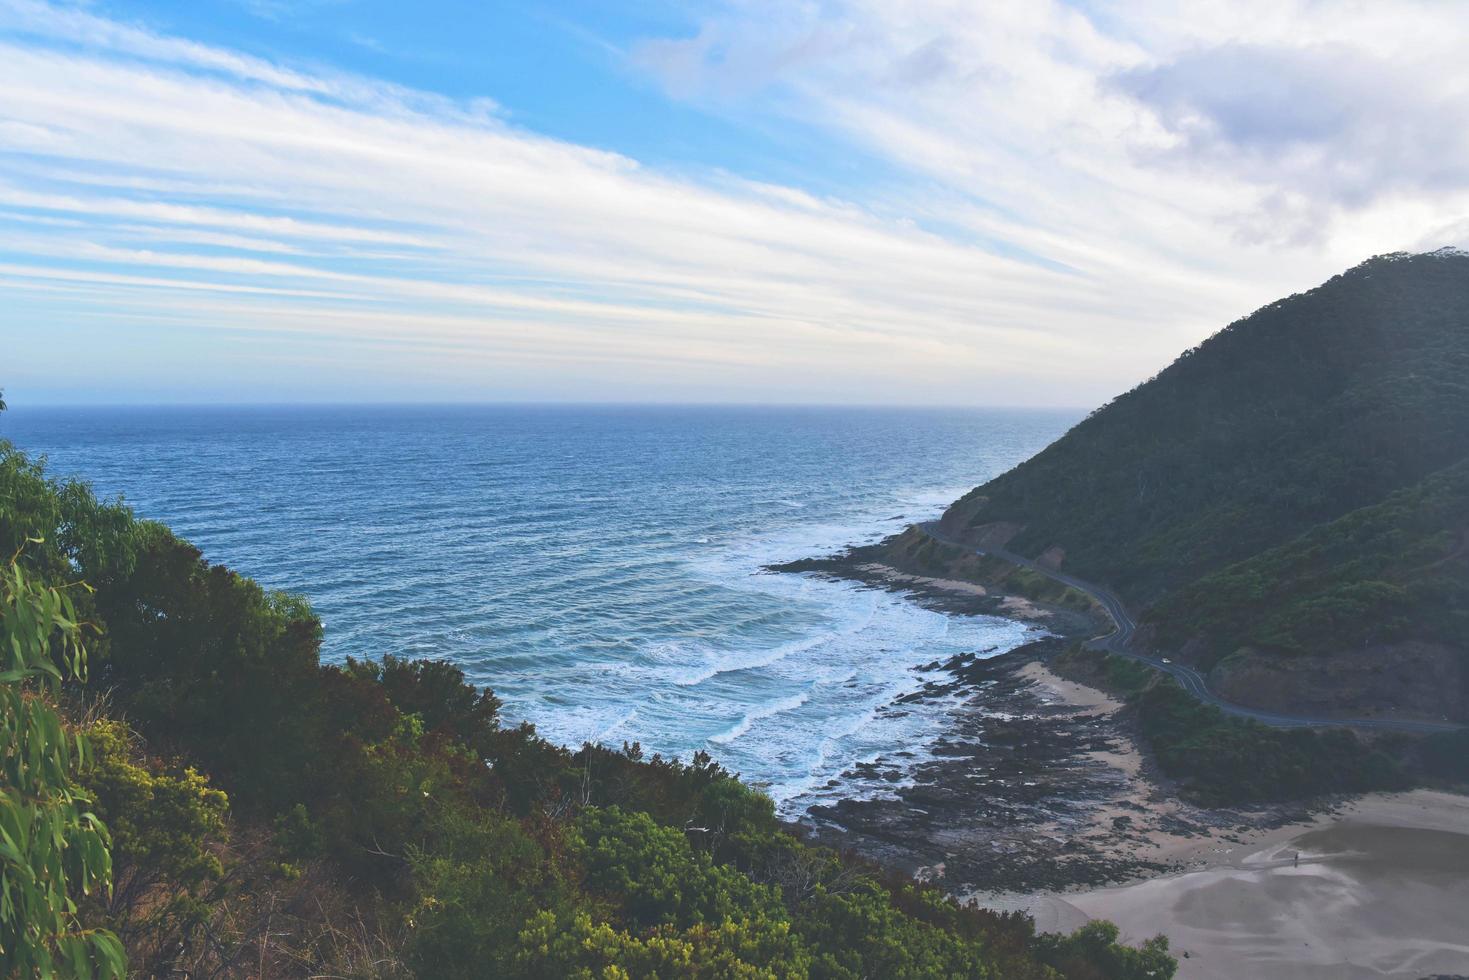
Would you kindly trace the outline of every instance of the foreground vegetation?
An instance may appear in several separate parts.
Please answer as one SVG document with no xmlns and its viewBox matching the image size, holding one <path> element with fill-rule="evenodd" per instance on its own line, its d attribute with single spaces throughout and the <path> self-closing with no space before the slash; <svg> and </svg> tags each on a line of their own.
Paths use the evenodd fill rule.
<svg viewBox="0 0 1469 980">
<path fill-rule="evenodd" d="M 0 442 L 0 550 L 16 556 L 7 588 L 6 635 L 38 638 L 29 660 L 3 676 L 8 718 L 33 717 L 42 735 L 8 736 L 0 827 L 37 806 L 72 844 L 60 865 L 37 840 L 0 846 L 7 896 L 30 874 L 57 892 L 4 918 L 4 975 L 104 975 L 123 948 L 132 974 L 150 977 L 308 976 L 397 977 L 856 977 L 1167 978 L 1175 971 L 1163 939 L 1136 949 L 1118 944 L 1116 930 L 1097 922 L 1071 936 L 1037 936 L 1028 918 L 961 907 L 937 892 L 797 839 L 774 817 L 772 804 L 702 754 L 685 763 L 643 755 L 637 747 L 564 749 L 540 739 L 531 727 L 502 725 L 494 694 L 472 688 L 451 664 L 396 659 L 325 666 L 317 659 L 322 627 L 303 599 L 276 593 L 204 559 L 193 546 L 75 483 L 58 483 L 9 445 Z M 38 745 L 52 762 L 21 773 L 15 763 Z M 50 619 L 33 616 L 27 596 L 56 596 Z M 70 664 L 65 686 L 53 662 Z"/>
</svg>

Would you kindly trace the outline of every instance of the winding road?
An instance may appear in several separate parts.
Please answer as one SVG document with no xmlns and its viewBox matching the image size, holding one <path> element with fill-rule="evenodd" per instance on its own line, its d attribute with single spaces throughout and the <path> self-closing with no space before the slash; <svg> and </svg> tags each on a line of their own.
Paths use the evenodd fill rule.
<svg viewBox="0 0 1469 980">
<path fill-rule="evenodd" d="M 944 535 L 935 521 L 915 525 L 923 532 L 937 541 L 985 556 L 992 556 L 1043 575 L 1086 594 L 1104 608 L 1114 624 L 1113 632 L 1087 641 L 1086 647 L 1131 658 L 1172 676 L 1184 690 L 1199 700 L 1215 706 L 1229 714 L 1254 720 L 1270 726 L 1284 728 L 1343 727 L 1399 731 L 1420 734 L 1454 731 L 1466 727 L 1455 723 L 1383 718 L 1348 719 L 1287 715 L 1254 709 L 1225 700 L 1210 690 L 1203 674 L 1189 666 L 1135 652 L 1129 648 L 1136 629 L 1135 623 L 1118 597 L 1102 587 L 1047 567 L 1002 548 L 979 548 Z"/>
</svg>

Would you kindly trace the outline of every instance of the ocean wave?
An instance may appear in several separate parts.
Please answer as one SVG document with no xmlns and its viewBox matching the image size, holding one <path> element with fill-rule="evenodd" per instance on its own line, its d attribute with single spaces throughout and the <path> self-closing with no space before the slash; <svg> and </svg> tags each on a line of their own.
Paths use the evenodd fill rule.
<svg viewBox="0 0 1469 980">
<path fill-rule="evenodd" d="M 809 702 L 811 694 L 807 691 L 774 702 L 744 714 L 738 722 L 727 731 L 710 737 L 709 741 L 716 744 L 724 745 L 733 742 L 750 731 L 755 723 L 796 709 Z"/>
<path fill-rule="evenodd" d="M 690 672 L 668 675 L 667 679 L 676 686 L 683 687 L 697 686 L 722 675 L 747 670 L 769 667 L 796 654 L 805 653 L 828 644 L 848 638 L 867 628 L 872 622 L 875 615 L 875 603 L 866 603 L 865 615 L 859 615 L 854 622 L 849 622 L 836 629 L 829 629 L 802 639 L 787 641 L 765 649 L 742 652 L 728 651 L 716 653 L 702 666 Z M 673 650 L 680 657 L 685 651 L 676 643 L 655 644 L 655 648 L 664 651 L 662 659 L 669 659 L 666 651 Z"/>
<path fill-rule="evenodd" d="M 638 715 L 638 709 L 634 708 L 618 719 L 597 735 L 594 741 L 602 743 L 607 742 L 614 732 L 635 720 Z"/>
</svg>

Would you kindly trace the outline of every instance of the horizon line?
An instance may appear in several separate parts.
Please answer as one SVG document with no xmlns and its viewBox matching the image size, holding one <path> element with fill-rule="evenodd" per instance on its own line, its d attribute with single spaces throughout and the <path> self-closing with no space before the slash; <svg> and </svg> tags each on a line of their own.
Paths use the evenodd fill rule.
<svg viewBox="0 0 1469 980">
<path fill-rule="evenodd" d="M 54 401 L 8 403 L 6 412 L 0 415 L 0 425 L 6 415 L 35 410 L 150 409 L 353 408 L 383 409 L 402 408 L 672 408 L 775 409 L 971 410 L 1034 411 L 1091 411 L 1096 405 L 969 403 L 804 402 L 588 400 L 548 399 L 519 399 L 514 400 L 429 400 L 374 401 L 358 400 L 280 401 L 224 401 L 78 402 Z"/>
</svg>

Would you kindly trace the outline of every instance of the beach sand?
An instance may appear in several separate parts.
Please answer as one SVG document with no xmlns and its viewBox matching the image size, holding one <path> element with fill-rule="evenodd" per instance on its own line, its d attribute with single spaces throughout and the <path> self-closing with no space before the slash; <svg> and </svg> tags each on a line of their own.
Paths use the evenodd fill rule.
<svg viewBox="0 0 1469 980">
<path fill-rule="evenodd" d="M 1071 931 L 1093 918 L 1110 919 L 1134 942 L 1161 932 L 1169 937 L 1180 964 L 1178 980 L 1346 980 L 1469 975 L 1469 796 L 1421 790 L 1396 794 L 1372 794 L 1305 821 L 1220 837 L 1176 836 L 1150 829 L 1144 834 L 1147 857 L 1179 865 L 1180 872 L 1112 887 L 1050 894 L 974 896 L 985 906 L 1029 911 L 1041 931 Z M 1058 677 L 1034 663 L 1025 672 L 1048 696 L 1091 710 L 1108 710 L 1117 704 L 1104 694 Z M 1140 762 L 1135 751 L 1123 751 L 1106 760 L 1136 779 Z M 1155 796 L 1149 802 L 1149 811 L 1171 804 Z"/>
<path fill-rule="evenodd" d="M 1296 980 L 1423 977 L 1469 974 L 1469 798 L 1436 792 L 1364 797 L 1343 814 L 1318 827 L 1294 828 L 1281 839 L 1240 849 L 1204 869 L 1113 888 L 1045 898 L 1035 914 L 1053 920 L 1042 927 L 1072 928 L 1089 918 L 1110 918 L 1133 940 L 1161 932 L 1169 936 L 1180 962 L 1179 980 Z"/>
</svg>

